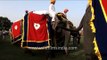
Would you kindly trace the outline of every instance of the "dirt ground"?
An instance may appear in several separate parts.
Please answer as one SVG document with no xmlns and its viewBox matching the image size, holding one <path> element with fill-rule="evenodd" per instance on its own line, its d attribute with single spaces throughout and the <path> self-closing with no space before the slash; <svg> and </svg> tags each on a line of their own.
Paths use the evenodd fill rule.
<svg viewBox="0 0 107 60">
<path fill-rule="evenodd" d="M 45 57 L 47 56 L 43 53 L 37 53 L 39 52 L 35 53 L 35 55 L 28 54 L 23 51 L 25 50 L 21 48 L 13 45 L 12 46 L 11 41 L 8 35 L 7 37 L 6 35 L 5 39 L 1 39 L 1 36 L 0 39 L 0 60 L 49 60 Z M 82 47 L 82 38 L 81 40 L 81 44 L 80 44 L 78 49 L 74 50 L 71 50 L 68 56 L 65 55 L 61 53 L 56 53 L 55 55 L 56 57 L 50 59 L 53 60 L 85 60 L 85 58 Z"/>
</svg>

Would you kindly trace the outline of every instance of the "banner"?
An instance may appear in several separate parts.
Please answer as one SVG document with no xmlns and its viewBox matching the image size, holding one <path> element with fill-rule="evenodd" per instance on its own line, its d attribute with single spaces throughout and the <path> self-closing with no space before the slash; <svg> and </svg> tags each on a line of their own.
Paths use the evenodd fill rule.
<svg viewBox="0 0 107 60">
<path fill-rule="evenodd" d="M 49 48 L 50 45 L 49 40 L 49 34 L 48 30 L 47 19 L 46 15 L 39 15 L 32 12 L 30 12 L 30 13 L 25 15 L 24 22 L 24 30 L 23 28 L 24 33 L 23 34 L 22 47 L 32 49 L 42 49 Z"/>
<path fill-rule="evenodd" d="M 22 30 L 22 21 L 24 20 L 20 20 L 15 22 L 14 22 L 11 27 L 12 40 L 12 42 L 13 44 L 19 42 L 21 40 Z"/>
</svg>

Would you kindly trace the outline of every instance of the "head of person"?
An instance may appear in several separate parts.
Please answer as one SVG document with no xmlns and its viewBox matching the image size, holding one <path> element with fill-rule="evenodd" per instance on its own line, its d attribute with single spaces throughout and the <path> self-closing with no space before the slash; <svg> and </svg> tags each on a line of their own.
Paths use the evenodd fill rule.
<svg viewBox="0 0 107 60">
<path fill-rule="evenodd" d="M 67 13 L 69 10 L 68 9 L 64 9 L 64 13 Z"/>
<path fill-rule="evenodd" d="M 26 10 L 25 13 L 28 13 L 28 10 Z"/>
<path fill-rule="evenodd" d="M 55 4 L 56 0 L 50 0 L 51 4 Z"/>
</svg>

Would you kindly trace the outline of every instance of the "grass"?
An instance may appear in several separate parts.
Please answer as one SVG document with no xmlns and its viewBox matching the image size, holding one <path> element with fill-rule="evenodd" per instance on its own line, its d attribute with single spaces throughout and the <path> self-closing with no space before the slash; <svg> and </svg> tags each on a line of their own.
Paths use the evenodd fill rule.
<svg viewBox="0 0 107 60">
<path fill-rule="evenodd" d="M 29 54 L 24 53 L 24 49 L 21 48 L 13 45 L 12 46 L 11 41 L 9 37 L 10 36 L 6 36 L 4 40 L 3 41 L 0 36 L 0 40 L 0 60 L 47 60 L 47 59 L 45 55 L 43 51 L 43 53 L 38 53 L 40 52 L 35 53 L 35 55 L 33 56 Z M 86 59 L 84 59 L 85 57 L 83 53 L 82 44 L 83 39 L 81 39 L 81 43 L 78 49 L 76 50 L 74 50 L 70 51 L 69 55 L 67 56 L 63 54 L 57 53 L 55 58 L 50 59 L 52 60 L 81 60 L 79 59 L 84 60 Z"/>
</svg>

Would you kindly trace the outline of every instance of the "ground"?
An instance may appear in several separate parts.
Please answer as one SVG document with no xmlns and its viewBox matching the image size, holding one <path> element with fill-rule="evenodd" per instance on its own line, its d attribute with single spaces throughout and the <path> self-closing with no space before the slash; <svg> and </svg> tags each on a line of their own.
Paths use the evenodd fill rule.
<svg viewBox="0 0 107 60">
<path fill-rule="evenodd" d="M 0 60 L 47 60 L 47 59 L 44 53 L 35 53 L 35 54 L 33 57 L 31 54 L 27 54 L 23 51 L 25 50 L 21 48 L 13 45 L 12 46 L 11 41 L 8 35 L 7 37 L 6 35 L 5 39 L 2 40 L 0 36 Z M 76 50 L 74 50 L 70 51 L 69 55 L 67 56 L 63 54 L 58 53 L 55 55 L 57 56 L 51 59 L 52 60 L 85 60 L 85 57 L 83 52 L 82 43 L 83 39 L 81 39 L 81 43 L 78 49 Z"/>
</svg>

